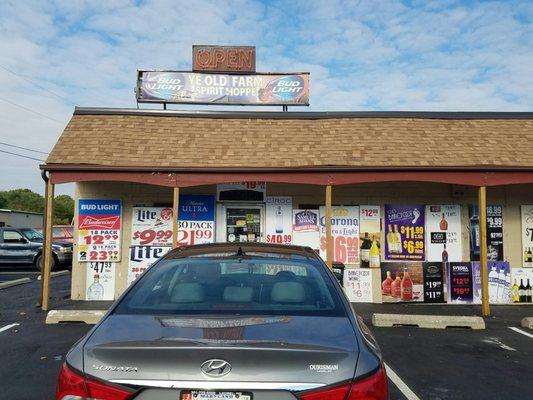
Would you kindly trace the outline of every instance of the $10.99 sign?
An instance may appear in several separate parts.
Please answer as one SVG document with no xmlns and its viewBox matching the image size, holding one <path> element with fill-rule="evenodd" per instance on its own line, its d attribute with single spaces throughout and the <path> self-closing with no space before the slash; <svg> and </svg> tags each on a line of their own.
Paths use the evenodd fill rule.
<svg viewBox="0 0 533 400">
<path fill-rule="evenodd" d="M 121 204 L 120 200 L 106 200 L 80 199 L 78 202 L 78 258 L 79 262 L 108 261 L 115 262 L 120 260 L 121 253 L 120 249 L 121 211 Z"/>
</svg>

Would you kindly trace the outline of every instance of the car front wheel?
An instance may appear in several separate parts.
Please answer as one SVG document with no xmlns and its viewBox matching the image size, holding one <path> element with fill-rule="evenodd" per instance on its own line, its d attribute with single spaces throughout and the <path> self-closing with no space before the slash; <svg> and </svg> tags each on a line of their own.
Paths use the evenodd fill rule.
<svg viewBox="0 0 533 400">
<path fill-rule="evenodd" d="M 35 265 L 38 270 L 42 272 L 43 270 L 44 257 L 43 254 L 40 254 L 37 258 L 35 262 Z M 57 263 L 55 256 L 52 256 L 51 267 L 51 271 L 53 271 L 54 270 Z"/>
</svg>

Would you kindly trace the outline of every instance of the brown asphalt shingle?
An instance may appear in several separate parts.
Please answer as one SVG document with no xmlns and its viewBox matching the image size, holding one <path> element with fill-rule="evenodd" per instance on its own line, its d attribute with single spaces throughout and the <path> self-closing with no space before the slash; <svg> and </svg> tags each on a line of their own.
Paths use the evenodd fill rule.
<svg viewBox="0 0 533 400">
<path fill-rule="evenodd" d="M 533 119 L 449 119 L 377 118 L 301 119 L 257 119 L 168 116 L 118 115 L 74 115 L 47 159 L 47 164 L 88 164 L 102 166 L 147 167 L 213 167 L 287 167 L 332 166 L 360 168 L 389 167 L 533 167 Z"/>
</svg>

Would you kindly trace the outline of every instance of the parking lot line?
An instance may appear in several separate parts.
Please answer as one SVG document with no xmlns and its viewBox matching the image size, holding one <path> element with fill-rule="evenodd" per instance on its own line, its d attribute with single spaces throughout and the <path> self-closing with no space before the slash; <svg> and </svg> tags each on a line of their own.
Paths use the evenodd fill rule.
<svg viewBox="0 0 533 400">
<path fill-rule="evenodd" d="M 515 327 L 507 327 L 510 329 L 516 332 L 524 335 L 533 339 L 533 334 L 531 334 L 520 329 Z"/>
<path fill-rule="evenodd" d="M 402 393 L 406 398 L 408 400 L 421 400 L 390 367 L 388 364 L 384 363 L 388 377 Z"/>
<path fill-rule="evenodd" d="M 12 323 L 14 324 L 7 325 L 1 328 L 0 327 L 0 332 L 6 331 L 7 330 L 19 325 L 19 323 Z"/>
</svg>

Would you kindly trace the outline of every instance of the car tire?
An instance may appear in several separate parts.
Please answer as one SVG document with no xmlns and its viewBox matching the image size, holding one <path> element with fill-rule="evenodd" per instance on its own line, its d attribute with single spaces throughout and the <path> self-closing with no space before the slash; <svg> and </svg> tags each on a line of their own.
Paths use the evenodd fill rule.
<svg viewBox="0 0 533 400">
<path fill-rule="evenodd" d="M 35 266 L 38 270 L 42 272 L 43 270 L 43 263 L 44 257 L 42 253 L 36 258 L 35 262 Z M 55 256 L 54 255 L 52 256 L 51 271 L 54 271 L 57 264 L 57 261 Z"/>
</svg>

